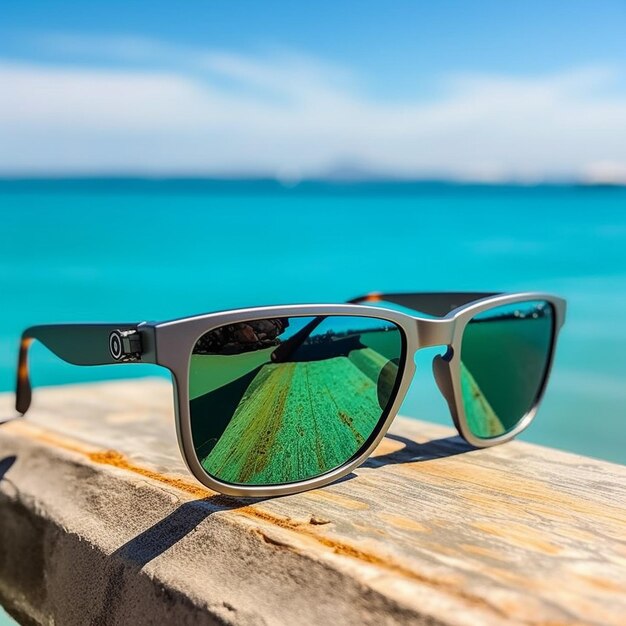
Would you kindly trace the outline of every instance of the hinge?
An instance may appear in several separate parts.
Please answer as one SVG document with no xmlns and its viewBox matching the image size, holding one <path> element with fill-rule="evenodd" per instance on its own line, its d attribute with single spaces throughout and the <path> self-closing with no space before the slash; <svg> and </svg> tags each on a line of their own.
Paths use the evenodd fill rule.
<svg viewBox="0 0 626 626">
<path fill-rule="evenodd" d="M 109 348 L 111 356 L 116 360 L 122 362 L 133 362 L 141 360 L 142 348 L 140 334 L 135 329 L 127 330 L 118 330 L 111 331 L 109 338 Z"/>
</svg>

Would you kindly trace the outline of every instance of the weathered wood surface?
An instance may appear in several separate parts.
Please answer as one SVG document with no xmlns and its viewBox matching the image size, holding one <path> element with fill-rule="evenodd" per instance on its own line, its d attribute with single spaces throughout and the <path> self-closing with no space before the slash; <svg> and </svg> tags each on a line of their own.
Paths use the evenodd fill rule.
<svg viewBox="0 0 626 626">
<path fill-rule="evenodd" d="M 0 600 L 21 622 L 42 624 L 480 624 L 625 624 L 626 611 L 626 467 L 516 442 L 486 450 L 470 450 L 447 428 L 400 418 L 374 457 L 347 479 L 318 491 L 266 501 L 240 500 L 217 495 L 203 488 L 186 472 L 178 453 L 172 415 L 171 387 L 165 381 L 151 380 L 39 389 L 29 417 L 0 426 Z M 0 395 L 0 417 L 13 416 L 12 394 Z"/>
</svg>

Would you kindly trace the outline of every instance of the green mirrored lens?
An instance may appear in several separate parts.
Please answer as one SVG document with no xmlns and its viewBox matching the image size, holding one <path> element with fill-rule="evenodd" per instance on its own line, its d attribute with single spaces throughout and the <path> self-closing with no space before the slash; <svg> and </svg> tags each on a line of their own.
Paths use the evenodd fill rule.
<svg viewBox="0 0 626 626">
<path fill-rule="evenodd" d="M 549 362 L 554 328 L 554 308 L 546 301 L 529 301 L 496 307 L 480 313 L 468 323 L 463 335 L 461 353 L 461 384 L 463 401 L 469 427 L 474 436 L 482 438 L 491 438 L 510 432 L 533 407 L 543 384 Z"/>
<path fill-rule="evenodd" d="M 330 317 L 294 317 L 256 320 L 223 326 L 207 333 L 198 340 L 191 356 L 189 388 L 192 435 L 198 459 L 207 473 L 221 481 L 241 485 L 273 485 L 300 481 L 319 476 L 344 464 L 366 446 L 395 397 L 403 355 L 403 337 L 399 328 L 391 322 L 374 318 L 334 316 Z"/>
</svg>

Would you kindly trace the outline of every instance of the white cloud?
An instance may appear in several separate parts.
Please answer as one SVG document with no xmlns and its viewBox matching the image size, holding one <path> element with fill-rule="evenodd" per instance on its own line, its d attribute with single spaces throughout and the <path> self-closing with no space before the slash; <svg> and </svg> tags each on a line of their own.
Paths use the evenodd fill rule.
<svg viewBox="0 0 626 626">
<path fill-rule="evenodd" d="M 259 59 L 217 50 L 184 49 L 153 41 L 128 38 L 97 40 L 56 36 L 46 44 L 81 57 L 82 64 L 42 65 L 0 61 L 0 173 L 146 172 L 151 173 L 241 173 L 306 175 L 324 174 L 340 164 L 400 176 L 448 176 L 494 180 L 511 177 L 524 180 L 585 175 L 606 177 L 626 169 L 626 94 L 618 91 L 625 78 L 609 68 L 581 68 L 551 76 L 526 77 L 471 75 L 443 77 L 441 94 L 427 100 L 385 101 L 364 93 L 354 72 L 303 56 L 283 53 Z"/>
<path fill-rule="evenodd" d="M 626 161 L 621 162 L 605 161 L 600 161 L 590 164 L 584 169 L 582 177 L 585 182 L 597 184 L 605 183 L 609 182 L 618 183 L 626 185 Z"/>
</svg>

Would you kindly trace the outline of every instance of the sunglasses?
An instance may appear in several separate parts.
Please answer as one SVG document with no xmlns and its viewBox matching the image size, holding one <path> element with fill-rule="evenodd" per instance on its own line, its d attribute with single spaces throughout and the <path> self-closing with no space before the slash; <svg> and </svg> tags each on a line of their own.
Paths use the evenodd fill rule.
<svg viewBox="0 0 626 626">
<path fill-rule="evenodd" d="M 402 403 L 415 370 L 414 353 L 423 347 L 448 346 L 447 353 L 434 357 L 433 373 L 460 435 L 471 445 L 480 448 L 508 441 L 531 424 L 545 389 L 553 360 L 557 335 L 564 321 L 565 300 L 545 294 L 440 293 L 370 294 L 341 305 L 303 305 L 242 309 L 156 323 L 68 324 L 33 326 L 23 333 L 20 347 L 16 407 L 24 415 L 31 402 L 27 349 L 35 338 L 62 359 L 77 365 L 128 363 L 152 363 L 167 367 L 173 376 L 178 440 L 183 458 L 193 475 L 206 486 L 224 494 L 240 496 L 268 496 L 291 494 L 326 485 L 350 472 L 367 458 L 383 438 Z"/>
</svg>

